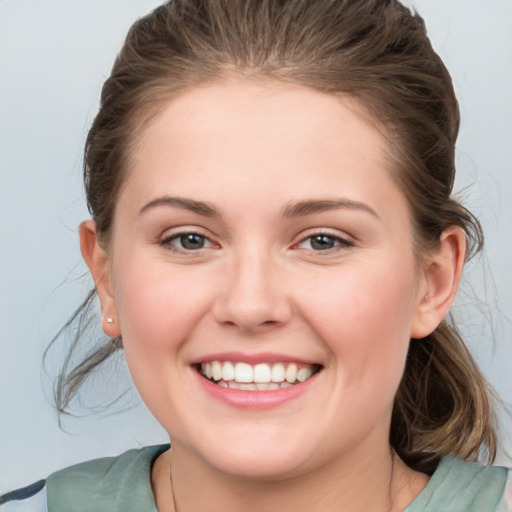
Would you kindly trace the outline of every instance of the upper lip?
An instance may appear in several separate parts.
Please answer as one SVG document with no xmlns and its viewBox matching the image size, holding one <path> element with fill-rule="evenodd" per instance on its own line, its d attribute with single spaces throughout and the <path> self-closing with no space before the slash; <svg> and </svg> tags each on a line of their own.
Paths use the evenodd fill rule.
<svg viewBox="0 0 512 512">
<path fill-rule="evenodd" d="M 225 352 L 221 353 L 214 353 L 205 355 L 194 359 L 189 362 L 192 365 L 214 361 L 220 361 L 241 362 L 253 365 L 261 363 L 294 363 L 308 365 L 320 364 L 318 362 L 286 354 L 265 352 L 267 353 L 253 353 L 231 352 Z"/>
</svg>

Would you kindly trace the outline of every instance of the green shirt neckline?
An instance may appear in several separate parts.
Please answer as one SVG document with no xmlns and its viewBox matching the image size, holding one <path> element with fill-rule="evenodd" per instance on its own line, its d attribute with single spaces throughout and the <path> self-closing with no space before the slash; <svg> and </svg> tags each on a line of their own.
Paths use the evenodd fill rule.
<svg viewBox="0 0 512 512">
<path fill-rule="evenodd" d="M 151 466 L 159 455 L 169 449 L 169 444 L 130 450 L 117 457 L 102 458 L 82 463 L 65 469 L 53 474 L 47 479 L 48 507 L 49 512 L 86 512 L 92 510 L 107 510 L 111 512 L 123 512 L 134 511 L 157 512 L 151 485 Z M 419 495 L 403 512 L 494 512 L 502 497 L 507 477 L 507 469 L 499 467 L 486 467 L 453 457 L 443 457 L 427 485 Z"/>
</svg>

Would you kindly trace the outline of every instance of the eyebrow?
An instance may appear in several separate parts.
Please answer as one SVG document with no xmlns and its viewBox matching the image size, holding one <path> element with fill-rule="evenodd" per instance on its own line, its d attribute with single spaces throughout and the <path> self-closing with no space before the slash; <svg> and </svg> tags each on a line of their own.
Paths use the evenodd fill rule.
<svg viewBox="0 0 512 512">
<path fill-rule="evenodd" d="M 301 217 L 313 214 L 336 209 L 354 209 L 366 212 L 379 219 L 377 212 L 367 204 L 344 198 L 337 198 L 333 199 L 319 199 L 307 200 L 289 204 L 283 208 L 283 217 Z"/>
<path fill-rule="evenodd" d="M 141 208 L 138 215 L 141 215 L 148 210 L 160 206 L 170 206 L 184 209 L 206 217 L 219 217 L 219 214 L 215 208 L 206 202 L 198 201 L 186 198 L 166 196 L 164 196 L 150 201 Z"/>
<path fill-rule="evenodd" d="M 282 213 L 283 217 L 291 218 L 294 217 L 302 217 L 313 214 L 336 209 L 353 209 L 366 212 L 378 218 L 376 211 L 364 203 L 359 202 L 344 198 L 338 198 L 336 199 L 320 199 L 306 200 L 288 204 L 283 208 Z M 139 216 L 148 210 L 160 206 L 169 206 L 176 207 L 193 212 L 206 217 L 220 217 L 219 212 L 211 205 L 205 202 L 181 197 L 164 196 L 150 201 L 139 210 Z"/>
</svg>

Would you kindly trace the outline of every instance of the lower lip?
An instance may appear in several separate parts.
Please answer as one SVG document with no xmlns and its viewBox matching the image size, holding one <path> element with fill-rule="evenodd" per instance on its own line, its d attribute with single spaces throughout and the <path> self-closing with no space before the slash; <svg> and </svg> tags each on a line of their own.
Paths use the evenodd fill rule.
<svg viewBox="0 0 512 512">
<path fill-rule="evenodd" d="M 317 379 L 320 372 L 317 373 L 304 382 L 285 388 L 276 390 L 260 391 L 239 390 L 223 387 L 213 383 L 199 374 L 196 370 L 193 370 L 203 389 L 212 397 L 233 407 L 249 409 L 264 409 L 276 407 L 295 399 L 299 397 L 308 391 Z"/>
</svg>

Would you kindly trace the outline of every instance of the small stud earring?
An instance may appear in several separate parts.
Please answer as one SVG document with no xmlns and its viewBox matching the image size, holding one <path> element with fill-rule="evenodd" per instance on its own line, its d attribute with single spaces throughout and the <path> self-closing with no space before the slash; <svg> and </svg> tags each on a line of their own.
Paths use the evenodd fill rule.
<svg viewBox="0 0 512 512">
<path fill-rule="evenodd" d="M 106 322 L 110 324 L 114 323 L 114 318 L 112 317 L 108 317 L 106 320 Z"/>
</svg>

